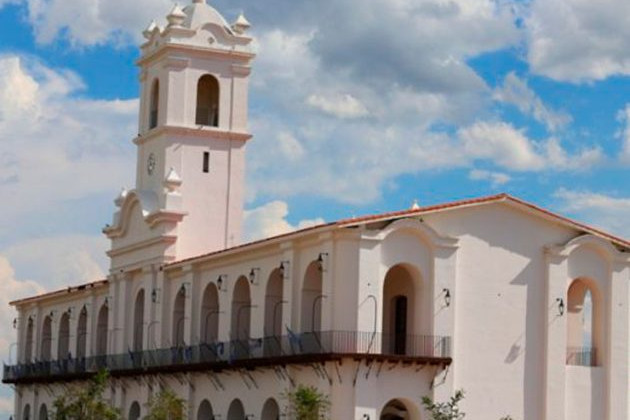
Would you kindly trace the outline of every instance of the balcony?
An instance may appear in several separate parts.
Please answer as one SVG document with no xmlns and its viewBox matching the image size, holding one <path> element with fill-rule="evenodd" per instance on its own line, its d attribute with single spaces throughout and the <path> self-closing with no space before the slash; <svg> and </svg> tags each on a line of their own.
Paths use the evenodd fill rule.
<svg viewBox="0 0 630 420">
<path fill-rule="evenodd" d="M 107 369 L 112 376 L 127 376 L 139 374 L 189 372 L 210 370 L 217 371 L 236 368 L 251 368 L 290 364 L 313 363 L 340 360 L 348 357 L 361 360 L 396 362 L 420 364 L 446 365 L 451 363 L 451 337 L 427 336 L 393 336 L 377 333 L 361 332 L 329 331 L 324 332 L 293 334 L 255 339 L 210 343 L 181 347 L 130 352 L 123 354 L 70 359 L 4 366 L 3 383 L 53 382 L 60 380 L 85 379 L 101 369 Z"/>
</svg>

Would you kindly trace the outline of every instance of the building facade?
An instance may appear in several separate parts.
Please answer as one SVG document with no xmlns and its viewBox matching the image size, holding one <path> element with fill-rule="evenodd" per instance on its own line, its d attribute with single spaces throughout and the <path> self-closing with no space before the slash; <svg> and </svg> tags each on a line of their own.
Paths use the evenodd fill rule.
<svg viewBox="0 0 630 420">
<path fill-rule="evenodd" d="M 105 280 L 17 301 L 17 355 L 14 365 L 5 366 L 3 381 L 15 385 L 15 419 L 47 419 L 54 400 L 70 383 L 83 381 L 102 368 L 111 372 L 106 396 L 130 420 L 143 418 L 149 397 L 166 386 L 187 400 L 189 419 L 277 419 L 283 416 L 284 394 L 299 384 L 314 385 L 331 399 L 331 419 L 427 420 L 420 403 L 423 396 L 446 401 L 458 388 L 467 392 L 462 407 L 470 419 L 498 419 L 509 414 L 515 420 L 629 420 L 630 243 L 504 194 L 500 195 L 335 222 L 252 243 L 239 244 L 242 214 L 245 147 L 251 137 L 247 129 L 248 80 L 254 56 L 248 21 L 242 16 L 232 25 L 203 0 L 196 0 L 185 8 L 176 7 L 167 15 L 168 27 L 148 26 L 139 62 L 141 90 L 136 187 L 115 199 L 117 210 L 104 232 L 111 240 L 109 276 Z"/>
</svg>

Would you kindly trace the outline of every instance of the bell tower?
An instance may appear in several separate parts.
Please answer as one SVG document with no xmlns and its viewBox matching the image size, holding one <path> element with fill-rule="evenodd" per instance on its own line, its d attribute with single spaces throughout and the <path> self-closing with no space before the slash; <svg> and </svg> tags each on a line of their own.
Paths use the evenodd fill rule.
<svg viewBox="0 0 630 420">
<path fill-rule="evenodd" d="M 255 56 L 251 48 L 252 38 L 246 35 L 250 25 L 242 15 L 231 25 L 213 8 L 203 0 L 195 0 L 183 9 L 176 5 L 167 16 L 167 27 L 161 28 L 153 21 L 143 33 L 146 41 L 141 47 L 141 56 L 137 63 L 140 69 L 140 92 L 139 135 L 133 140 L 137 147 L 136 184 L 134 190 L 123 190 L 115 202 L 118 208 L 111 223 L 103 231 L 112 241 L 110 255 L 113 269 L 157 262 L 179 260 L 237 245 L 241 236 L 246 142 L 252 137 L 248 132 L 248 84 L 252 61 Z"/>
</svg>

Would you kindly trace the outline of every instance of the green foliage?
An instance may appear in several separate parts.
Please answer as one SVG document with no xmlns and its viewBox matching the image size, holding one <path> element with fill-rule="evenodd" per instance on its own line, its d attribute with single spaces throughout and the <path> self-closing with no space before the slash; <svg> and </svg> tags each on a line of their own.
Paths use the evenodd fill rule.
<svg viewBox="0 0 630 420">
<path fill-rule="evenodd" d="M 287 413 L 291 419 L 300 420 L 314 420 L 327 419 L 330 407 L 330 402 L 327 396 L 322 393 L 315 387 L 302 385 L 299 385 L 294 391 L 287 391 L 283 396 L 288 401 Z"/>
<path fill-rule="evenodd" d="M 175 392 L 170 389 L 164 389 L 151 397 L 147 405 L 149 414 L 143 420 L 184 420 L 186 417 L 186 404 L 184 399 L 178 397 Z"/>
<path fill-rule="evenodd" d="M 458 406 L 461 401 L 464 397 L 464 393 L 463 390 L 458 390 L 453 397 L 451 397 L 449 401 L 445 403 L 436 403 L 430 398 L 426 396 L 422 398 L 422 404 L 429 413 L 432 420 L 459 420 L 465 418 L 465 413 L 461 412 Z"/>
<path fill-rule="evenodd" d="M 103 393 L 106 387 L 108 376 L 107 372 L 103 370 L 96 375 L 88 382 L 87 386 L 73 386 L 64 394 L 55 399 L 53 403 L 53 409 L 54 413 L 51 417 L 55 420 L 82 420 L 86 419 L 97 420 L 117 420 L 121 418 L 119 411 L 103 399 Z"/>
</svg>

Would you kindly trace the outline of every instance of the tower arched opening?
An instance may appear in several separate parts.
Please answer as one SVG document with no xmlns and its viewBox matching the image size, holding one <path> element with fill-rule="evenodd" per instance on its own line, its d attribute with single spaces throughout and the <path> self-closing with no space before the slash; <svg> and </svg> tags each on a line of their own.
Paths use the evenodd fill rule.
<svg viewBox="0 0 630 420">
<path fill-rule="evenodd" d="M 196 125 L 218 127 L 219 123 L 219 82 L 213 75 L 204 75 L 199 79 L 197 89 Z"/>
<path fill-rule="evenodd" d="M 157 127 L 158 123 L 159 113 L 160 87 L 159 80 L 155 79 L 152 84 L 150 96 L 149 119 L 149 130 Z"/>
</svg>

